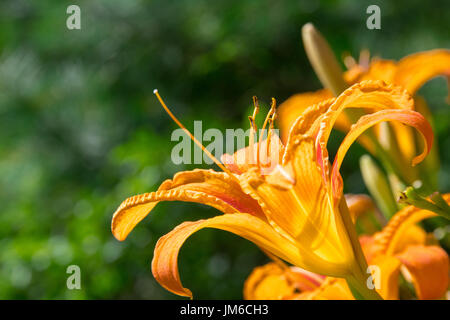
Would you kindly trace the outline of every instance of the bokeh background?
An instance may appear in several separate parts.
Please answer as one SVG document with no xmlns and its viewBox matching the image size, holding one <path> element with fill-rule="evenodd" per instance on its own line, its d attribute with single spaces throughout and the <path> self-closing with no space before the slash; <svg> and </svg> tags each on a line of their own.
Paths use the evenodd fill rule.
<svg viewBox="0 0 450 320">
<path fill-rule="evenodd" d="M 428 3 L 421 0 L 397 1 L 327 1 L 297 0 L 293 1 L 191 0 L 164 1 L 122 0 L 50 1 L 2 0 L 0 7 L 0 299 L 178 299 L 158 285 L 151 275 L 150 264 L 156 240 L 183 221 L 210 217 L 220 212 L 202 205 L 178 203 L 161 203 L 133 232 L 125 242 L 116 242 L 110 231 L 111 216 L 120 202 L 130 195 L 155 190 L 161 182 L 178 172 L 195 166 L 174 165 L 170 159 L 171 149 L 177 143 L 169 141 L 171 133 L 176 127 L 159 105 L 152 92 L 156 86 L 174 111 L 190 129 L 194 120 L 203 120 L 203 128 L 246 128 L 252 95 L 257 95 L 265 107 L 273 96 L 281 102 L 294 93 L 321 88 L 307 60 L 300 39 L 300 27 L 307 22 L 313 22 L 327 38 L 339 58 L 345 51 L 355 56 L 364 48 L 383 58 L 397 59 L 414 52 L 436 48 L 449 48 L 450 1 L 438 0 Z M 252 243 L 222 231 L 204 230 L 191 237 L 180 253 L 180 271 L 184 284 L 200 299 L 241 299 L 243 282 L 254 267 L 268 260 Z M 445 102 L 447 91 L 444 79 L 437 79 L 428 83 L 420 92 L 426 97 L 435 116 L 435 133 L 438 139 L 442 163 L 440 191 L 450 191 L 450 108 Z M 358 159 L 365 152 L 356 145 L 343 164 L 346 192 L 365 192 L 358 166 Z M 371 4 L 379 4 L 382 17 L 381 30 L 367 30 L 365 9 Z M 81 30 L 68 30 L 66 9 L 71 3 L 81 6 Z M 81 290 L 68 290 L 66 269 L 71 263 L 81 267 Z"/>
</svg>

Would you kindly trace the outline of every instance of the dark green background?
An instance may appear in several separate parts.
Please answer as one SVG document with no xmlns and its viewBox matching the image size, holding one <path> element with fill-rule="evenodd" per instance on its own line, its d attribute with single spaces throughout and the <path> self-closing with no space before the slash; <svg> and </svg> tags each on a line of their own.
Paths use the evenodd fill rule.
<svg viewBox="0 0 450 320">
<path fill-rule="evenodd" d="M 319 89 L 320 85 L 309 64 L 300 41 L 300 26 L 311 21 L 322 31 L 339 57 L 346 51 L 356 56 L 363 47 L 380 57 L 396 59 L 417 51 L 450 47 L 449 25 L 450 11 L 449 2 L 444 0 L 429 2 L 419 0 L 403 1 L 259 1 L 225 0 L 182 1 L 106 0 L 96 1 L 2 0 L 0 8 L 0 299 L 41 298 L 45 299 L 86 298 L 178 298 L 160 287 L 151 276 L 150 263 L 157 239 L 183 221 L 210 217 L 220 213 L 203 205 L 176 203 L 161 203 L 133 232 L 126 242 L 120 243 L 113 238 L 109 228 L 112 214 L 121 201 L 130 195 L 155 190 L 161 182 L 178 172 L 194 166 L 174 166 L 170 160 L 171 149 L 175 144 L 169 137 L 176 126 L 162 110 L 152 92 L 156 86 L 173 110 L 190 129 L 194 120 L 203 120 L 203 128 L 246 128 L 252 95 L 257 95 L 266 107 L 273 95 L 281 102 L 294 93 Z M 265 263 L 268 259 L 251 243 L 223 231 L 205 230 L 193 236 L 180 253 L 180 270 L 184 285 L 192 289 L 196 298 L 241 298 L 243 282 L 254 267 Z M 450 191 L 450 107 L 445 103 L 446 85 L 444 79 L 432 80 L 422 89 L 435 115 L 443 169 L 441 173 L 441 191 Z M 357 165 L 362 149 L 356 145 L 345 161 L 342 171 L 347 192 L 365 191 Z M 367 30 L 365 10 L 370 3 L 381 6 L 382 30 Z M 66 7 L 77 3 L 81 8 L 82 30 L 66 29 Z M 72 264 L 80 265 L 82 290 L 66 289 L 66 267 Z"/>
</svg>

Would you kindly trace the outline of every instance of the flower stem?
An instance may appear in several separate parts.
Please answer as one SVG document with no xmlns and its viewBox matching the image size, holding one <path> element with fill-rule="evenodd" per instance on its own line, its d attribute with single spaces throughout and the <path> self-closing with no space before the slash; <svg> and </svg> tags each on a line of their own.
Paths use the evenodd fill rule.
<svg viewBox="0 0 450 320">
<path fill-rule="evenodd" d="M 347 283 L 353 294 L 356 300 L 382 300 L 381 296 L 377 292 L 375 289 L 370 289 L 367 285 L 367 279 L 368 277 L 361 272 L 360 273 L 354 274 L 346 278 Z"/>
<path fill-rule="evenodd" d="M 344 197 L 339 203 L 339 207 L 342 219 L 345 226 L 352 245 L 356 260 L 352 269 L 352 274 L 346 278 L 347 283 L 349 286 L 356 299 L 373 300 L 382 300 L 379 294 L 373 289 L 369 289 L 367 282 L 369 275 L 365 273 L 368 268 L 367 262 L 364 256 L 356 231 L 355 227 L 351 219 L 347 204 Z"/>
</svg>

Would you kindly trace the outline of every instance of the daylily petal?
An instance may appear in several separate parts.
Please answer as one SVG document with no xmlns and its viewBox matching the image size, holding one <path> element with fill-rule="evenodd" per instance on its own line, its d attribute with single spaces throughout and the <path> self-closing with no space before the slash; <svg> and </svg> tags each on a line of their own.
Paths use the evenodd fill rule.
<svg viewBox="0 0 450 320">
<path fill-rule="evenodd" d="M 355 62 L 356 63 L 343 73 L 343 77 L 345 82 L 351 85 L 352 85 L 357 82 L 362 75 L 366 73 L 366 69 L 361 66 Z"/>
<path fill-rule="evenodd" d="M 339 148 L 333 163 L 333 170 L 332 175 L 333 187 L 335 194 L 339 195 L 342 190 L 342 181 L 339 174 L 339 170 L 346 153 L 355 140 L 366 130 L 372 126 L 383 121 L 398 121 L 416 128 L 422 135 L 425 141 L 424 150 L 421 155 L 415 157 L 412 161 L 412 166 L 422 161 L 428 153 L 431 148 L 433 140 L 433 132 L 431 126 L 421 114 L 417 112 L 409 110 L 383 110 L 369 115 L 361 117 L 344 139 Z"/>
<path fill-rule="evenodd" d="M 377 60 L 373 60 L 370 64 L 368 71 L 361 71 L 361 68 L 357 65 L 348 71 L 348 76 L 346 76 L 346 79 L 349 84 L 353 84 L 359 82 L 367 80 L 381 80 L 387 83 L 393 83 L 394 76 L 397 69 L 396 62 L 389 60 L 385 60 L 379 59 Z"/>
<path fill-rule="evenodd" d="M 333 98 L 333 94 L 327 89 L 324 89 L 313 92 L 308 92 L 304 93 L 296 94 L 292 96 L 280 105 L 277 112 L 277 118 L 278 126 L 281 132 L 281 140 L 286 143 L 289 135 L 289 131 L 292 125 L 295 121 L 305 110 L 309 106 L 317 104 L 323 101 L 328 99 Z"/>
<path fill-rule="evenodd" d="M 395 251 L 394 253 L 402 252 L 407 248 L 412 245 L 425 245 L 427 240 L 427 234 L 425 230 L 419 226 L 414 223 L 404 230 L 401 237 L 397 241 Z"/>
<path fill-rule="evenodd" d="M 445 250 L 437 246 L 429 246 L 417 245 L 415 246 L 408 246 L 406 250 L 397 256 L 399 259 L 407 269 L 415 288 L 418 298 L 423 300 L 436 299 L 443 297 L 448 288 L 449 272 L 449 258 Z"/>
<path fill-rule="evenodd" d="M 155 278 L 164 288 L 178 295 L 192 297 L 192 292 L 188 289 L 183 287 L 180 280 L 177 261 L 179 250 L 187 238 L 194 233 L 204 228 L 215 228 L 231 232 L 244 238 L 251 241 L 264 250 L 293 264 L 303 263 L 296 245 L 279 234 L 267 223 L 261 219 L 251 215 L 242 213 L 235 213 L 233 214 L 227 214 L 204 220 L 200 220 L 195 222 L 185 222 L 178 226 L 173 230 L 159 239 L 156 245 L 152 265 L 152 271 Z"/>
<path fill-rule="evenodd" d="M 368 195 L 362 194 L 345 194 L 345 198 L 353 223 L 355 223 L 358 217 L 362 215 L 367 212 L 373 211 L 375 207 L 375 206 L 372 200 Z"/>
<path fill-rule="evenodd" d="M 400 85 L 408 90 L 413 95 L 424 83 L 433 78 L 440 75 L 450 76 L 450 50 L 437 49 L 437 50 L 422 52 L 410 55 L 402 59 L 398 62 L 393 82 L 398 85 Z"/>
<path fill-rule="evenodd" d="M 260 267 L 255 268 L 245 282 L 243 295 L 245 300 L 280 300 L 287 296 L 292 295 L 295 291 L 295 287 L 293 287 L 286 277 L 285 272 L 281 267 L 274 263 L 271 263 Z"/>
<path fill-rule="evenodd" d="M 336 214 L 337 206 L 329 197 L 321 179 L 321 169 L 316 165 L 315 156 L 314 139 L 300 136 L 291 140 L 290 162 L 278 167 L 273 174 L 262 177 L 255 172 L 250 171 L 243 175 L 239 176 L 243 190 L 257 200 L 266 215 L 268 220 L 277 231 L 296 241 L 307 264 L 297 266 L 319 274 L 341 276 L 349 272 L 349 262 L 354 260 L 353 251 L 340 215 Z M 281 184 L 279 172 L 283 172 L 289 179 Z"/>
<path fill-rule="evenodd" d="M 311 292 L 306 292 L 299 295 L 292 299 L 305 300 L 355 300 L 345 280 L 341 278 L 334 278 L 328 277 L 323 283 L 320 287 Z"/>
<path fill-rule="evenodd" d="M 382 80 L 386 82 L 402 86 L 412 95 L 427 81 L 439 75 L 450 76 L 450 50 L 440 49 L 434 50 L 416 53 L 403 58 L 397 63 L 391 60 L 373 60 L 370 64 L 369 69 L 366 73 L 360 66 L 356 65 L 350 70 L 346 72 L 345 77 L 346 81 L 351 84 L 367 80 Z"/>
<path fill-rule="evenodd" d="M 250 213 L 264 218 L 264 216 L 257 202 L 243 192 L 238 183 L 225 173 L 211 170 L 203 170 L 198 169 L 191 171 L 177 173 L 172 180 L 168 180 L 164 181 L 156 192 L 147 193 L 128 198 L 120 205 L 114 214 L 112 222 L 112 231 L 115 237 L 119 240 L 124 240 L 127 236 L 138 223 L 147 216 L 159 201 L 185 201 L 205 204 L 213 207 L 225 213 L 242 212 Z"/>
<path fill-rule="evenodd" d="M 255 268 L 245 282 L 244 287 L 244 299 L 251 300 L 275 300 L 286 299 L 290 297 L 295 293 L 299 291 L 310 291 L 320 286 L 325 277 L 323 277 L 295 267 L 281 266 L 276 263 L 270 263 L 263 266 Z"/>
<path fill-rule="evenodd" d="M 373 266 L 377 266 L 379 269 L 378 277 L 379 275 L 380 287 L 377 291 L 385 300 L 398 300 L 399 296 L 399 286 L 398 282 L 400 271 L 401 261 L 395 257 L 387 255 L 380 255 L 375 257 L 373 261 L 369 262 Z"/>
<path fill-rule="evenodd" d="M 347 108 L 370 108 L 374 110 L 395 109 L 413 109 L 413 99 L 408 95 L 404 89 L 391 85 L 387 85 L 381 81 L 365 81 L 356 84 L 343 92 L 330 106 L 325 114 L 321 117 L 319 130 L 316 139 L 317 157 L 319 164 L 323 169 L 324 173 L 324 180 L 327 181 L 328 169 L 328 153 L 326 148 L 329 136 L 338 116 Z"/>
<path fill-rule="evenodd" d="M 378 253 L 379 255 L 379 247 L 374 245 L 374 237 L 372 236 L 366 235 L 363 235 L 359 236 L 359 241 L 361 245 L 364 255 L 368 264 L 370 265 Z"/>
<path fill-rule="evenodd" d="M 258 142 L 255 142 L 252 147 L 248 146 L 237 151 L 233 155 L 225 154 L 222 155 L 221 160 L 226 167 L 232 172 L 236 174 L 241 174 L 253 168 L 258 167 L 257 154 L 258 146 Z M 259 147 L 260 156 L 259 161 L 262 174 L 267 174 L 271 172 L 276 165 L 281 163 L 283 152 L 284 154 L 284 147 L 279 137 L 272 132 L 271 135 L 269 148 L 267 148 L 267 139 L 262 141 Z"/>
</svg>

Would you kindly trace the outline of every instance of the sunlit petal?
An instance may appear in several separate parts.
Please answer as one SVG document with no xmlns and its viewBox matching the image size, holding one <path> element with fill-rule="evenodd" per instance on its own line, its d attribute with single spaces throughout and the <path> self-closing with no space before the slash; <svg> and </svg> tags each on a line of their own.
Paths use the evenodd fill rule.
<svg viewBox="0 0 450 320">
<path fill-rule="evenodd" d="M 184 296 L 192 297 L 191 291 L 182 286 L 178 270 L 178 253 L 181 247 L 187 238 L 194 233 L 204 228 L 215 228 L 231 232 L 253 242 L 264 250 L 293 264 L 302 264 L 303 260 L 296 245 L 279 234 L 267 223 L 261 219 L 248 214 L 238 213 L 233 214 L 226 214 L 205 220 L 201 220 L 194 222 L 185 222 L 158 240 L 155 251 L 152 263 L 152 271 L 155 278 L 164 288 L 176 294 Z"/>
<path fill-rule="evenodd" d="M 276 263 L 270 263 L 263 266 L 255 268 L 245 282 L 244 287 L 244 298 L 248 300 L 273 300 L 288 299 L 297 292 L 307 291 L 311 291 L 319 287 L 323 281 L 324 277 L 317 275 L 295 267 L 290 267 L 286 265 L 282 266 Z"/>
<path fill-rule="evenodd" d="M 237 182 L 229 177 L 226 173 L 209 170 L 201 170 L 197 169 L 192 171 L 177 173 L 172 180 L 167 180 L 161 184 L 158 191 L 139 195 L 126 199 L 118 208 L 114 214 L 112 222 L 112 231 L 115 237 L 119 240 L 124 240 L 127 236 L 138 223 L 147 216 L 159 201 L 185 201 L 205 204 L 213 207 L 225 213 L 242 212 L 250 213 L 262 217 L 264 216 L 257 202 L 243 192 Z"/>
<path fill-rule="evenodd" d="M 247 279 L 244 284 L 244 299 L 249 300 L 279 300 L 286 296 L 294 294 L 295 289 L 288 280 L 285 275 L 285 270 L 275 263 L 270 263 L 263 266 L 255 268 Z"/>
<path fill-rule="evenodd" d="M 326 176 L 328 173 L 328 153 L 326 148 L 329 136 L 338 116 L 347 108 L 369 108 L 374 110 L 395 109 L 413 109 L 413 99 L 409 96 L 405 90 L 399 87 L 391 85 L 387 85 L 381 81 L 365 81 L 354 85 L 342 93 L 330 106 L 327 111 L 320 119 L 320 129 L 317 135 L 316 146 L 318 153 L 317 157 L 320 165 L 324 170 Z M 325 175 L 324 180 L 327 180 Z"/>
<path fill-rule="evenodd" d="M 369 263 L 373 266 L 377 266 L 379 270 L 378 276 L 380 277 L 380 288 L 377 290 L 382 297 L 386 300 L 397 300 L 399 297 L 399 278 L 401 263 L 401 261 L 395 257 L 386 255 L 378 255 Z"/>
<path fill-rule="evenodd" d="M 324 186 L 321 171 L 315 160 L 314 139 L 304 137 L 292 140 L 292 153 L 288 158 L 292 160 L 285 164 L 280 170 L 290 177 L 292 182 L 280 184 L 280 177 L 272 179 L 272 175 L 262 177 L 254 172 L 249 172 L 244 175 L 240 176 L 242 186 L 245 192 L 257 199 L 271 225 L 281 233 L 285 233 L 295 241 L 297 241 L 302 254 L 305 258 L 307 265 L 297 265 L 313 272 L 326 275 L 342 275 L 348 272 L 349 262 L 354 260 L 353 251 L 347 237 L 347 233 L 337 209 L 337 204 L 332 201 Z"/>
<path fill-rule="evenodd" d="M 369 70 L 365 72 L 357 65 L 347 72 L 345 76 L 346 80 L 349 84 L 352 84 L 366 80 L 381 80 L 387 83 L 393 83 L 394 76 L 397 69 L 395 61 L 389 60 L 385 60 L 377 59 L 379 60 L 374 60 L 370 63 Z"/>
<path fill-rule="evenodd" d="M 422 52 L 410 55 L 402 59 L 398 62 L 396 72 L 393 81 L 393 83 L 400 85 L 408 90 L 413 95 L 424 83 L 433 78 L 440 75 L 450 76 L 450 50 L 443 50 L 439 49 L 430 51 Z"/>
<path fill-rule="evenodd" d="M 415 287 L 417 296 L 420 299 L 438 299 L 442 297 L 447 290 L 449 282 L 449 258 L 445 250 L 437 246 L 430 246 L 416 245 L 414 246 L 408 246 L 406 250 L 397 256 L 406 268 L 411 279 Z"/>
<path fill-rule="evenodd" d="M 355 300 L 345 280 L 340 278 L 334 278 L 328 277 L 321 286 L 313 291 L 309 292 L 305 292 L 294 297 L 293 299 L 304 300 Z"/>
<path fill-rule="evenodd" d="M 425 141 L 424 150 L 421 155 L 417 156 L 412 160 L 412 164 L 414 165 L 422 161 L 428 153 L 432 145 L 434 136 L 431 126 L 421 114 L 417 112 L 409 110 L 383 110 L 361 117 L 344 139 L 339 148 L 333 164 L 332 180 L 335 194 L 339 194 L 342 190 L 342 184 L 339 173 L 340 166 L 346 153 L 355 140 L 366 130 L 374 125 L 383 121 L 398 121 L 413 127 L 417 129 L 422 135 Z"/>
</svg>

